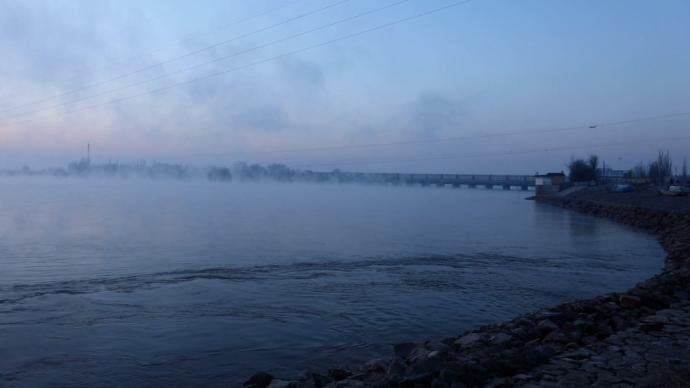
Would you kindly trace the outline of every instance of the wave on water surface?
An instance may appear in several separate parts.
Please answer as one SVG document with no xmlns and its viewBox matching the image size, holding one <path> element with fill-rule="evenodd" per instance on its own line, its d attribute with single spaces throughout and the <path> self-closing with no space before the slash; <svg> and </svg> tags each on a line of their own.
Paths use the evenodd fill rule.
<svg viewBox="0 0 690 388">
<path fill-rule="evenodd" d="M 338 261 L 300 262 L 282 265 L 266 265 L 246 267 L 217 267 L 194 270 L 190 269 L 113 277 L 104 277 L 0 286 L 0 304 L 8 304 L 17 303 L 27 299 L 58 294 L 74 295 L 105 291 L 116 292 L 131 292 L 139 289 L 156 287 L 198 280 L 218 280 L 235 282 L 277 280 L 283 279 L 302 280 L 338 275 L 338 273 L 368 270 L 391 272 L 404 272 L 406 268 L 417 267 L 414 271 L 419 271 L 421 267 L 426 267 L 430 270 L 441 267 L 454 270 L 488 271 L 492 268 L 519 265 L 536 265 L 553 268 L 568 267 L 566 260 L 544 257 L 523 257 L 503 255 L 492 253 L 482 253 L 471 255 L 455 256 L 433 255 L 418 257 L 392 258 L 375 258 L 352 261 Z M 608 264 L 609 269 L 616 270 L 616 265 Z"/>
</svg>

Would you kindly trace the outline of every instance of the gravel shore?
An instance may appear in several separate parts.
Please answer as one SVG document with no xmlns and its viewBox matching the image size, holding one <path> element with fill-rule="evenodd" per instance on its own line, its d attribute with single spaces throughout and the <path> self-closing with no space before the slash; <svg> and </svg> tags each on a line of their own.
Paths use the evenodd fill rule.
<svg viewBox="0 0 690 388">
<path fill-rule="evenodd" d="M 632 193 L 610 193 L 599 187 L 583 189 L 563 196 L 538 199 L 542 202 L 611 219 L 655 233 L 668 253 L 661 273 L 625 292 L 608 294 L 592 299 L 569 303 L 517 317 L 507 322 L 486 326 L 459 336 L 433 342 L 397 344 L 393 347 L 394 356 L 388 360 L 377 360 L 352 368 L 309 373 L 294 381 L 282 380 L 264 373 L 254 374 L 245 385 L 252 388 L 279 387 L 489 387 L 518 386 L 644 386 L 649 387 L 690 386 L 690 198 L 664 197 L 650 189 Z"/>
</svg>

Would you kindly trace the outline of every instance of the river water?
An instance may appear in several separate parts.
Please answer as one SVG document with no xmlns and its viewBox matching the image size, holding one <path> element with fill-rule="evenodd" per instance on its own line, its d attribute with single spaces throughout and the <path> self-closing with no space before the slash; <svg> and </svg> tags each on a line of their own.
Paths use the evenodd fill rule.
<svg viewBox="0 0 690 388">
<path fill-rule="evenodd" d="M 542 307 L 627 288 L 661 270 L 664 253 L 653 236 L 607 221 L 524 200 L 529 193 L 514 191 L 325 184 L 233 183 L 40 178 L 32 179 L 0 179 L 0 385 L 33 386 L 235 386 L 255 371 L 262 370 L 290 377 L 304 370 L 389 356 L 392 343 L 439 339 Z"/>
</svg>

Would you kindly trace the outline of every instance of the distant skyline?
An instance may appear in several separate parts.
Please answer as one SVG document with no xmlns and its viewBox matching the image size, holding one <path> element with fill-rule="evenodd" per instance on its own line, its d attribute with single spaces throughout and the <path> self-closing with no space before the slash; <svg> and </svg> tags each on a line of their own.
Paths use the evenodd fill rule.
<svg viewBox="0 0 690 388">
<path fill-rule="evenodd" d="M 286 164 L 295 168 L 422 172 L 531 173 L 565 169 L 570 157 L 596 153 L 611 167 L 620 169 L 653 159 L 659 149 L 669 149 L 678 167 L 690 152 L 690 114 L 629 123 L 622 121 L 690 111 L 690 23 L 690 2 L 682 0 L 650 1 L 475 0 L 347 39 L 338 39 L 449 5 L 455 1 L 374 1 L 362 0 L 220 1 L 37 1 L 0 0 L 0 168 L 63 166 L 86 155 L 87 142 L 91 144 L 93 161 L 157 160 L 195 165 L 230 164 L 236 161 Z M 194 80 L 219 71 L 223 75 Z M 577 127 L 569 132 L 548 130 Z"/>
</svg>

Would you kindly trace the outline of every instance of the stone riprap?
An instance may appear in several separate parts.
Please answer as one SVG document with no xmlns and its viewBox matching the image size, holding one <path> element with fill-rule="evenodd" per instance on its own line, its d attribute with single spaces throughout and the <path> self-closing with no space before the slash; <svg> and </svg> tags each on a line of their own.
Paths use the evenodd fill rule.
<svg viewBox="0 0 690 388">
<path fill-rule="evenodd" d="M 609 193 L 601 188 L 587 188 L 567 195 L 539 199 L 539 201 L 611 219 L 656 233 L 668 253 L 663 272 L 627 291 L 569 303 L 520 316 L 508 322 L 485 326 L 459 336 L 436 341 L 394 345 L 394 357 L 388 360 L 377 360 L 351 368 L 305 373 L 302 378 L 291 381 L 281 380 L 264 373 L 254 375 L 245 385 L 252 388 L 279 387 L 391 387 L 566 386 L 690 386 L 690 199 L 661 197 L 651 190 L 634 193 Z"/>
</svg>

